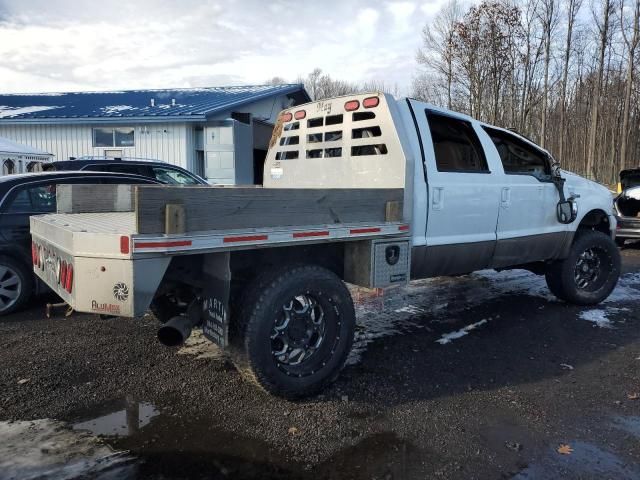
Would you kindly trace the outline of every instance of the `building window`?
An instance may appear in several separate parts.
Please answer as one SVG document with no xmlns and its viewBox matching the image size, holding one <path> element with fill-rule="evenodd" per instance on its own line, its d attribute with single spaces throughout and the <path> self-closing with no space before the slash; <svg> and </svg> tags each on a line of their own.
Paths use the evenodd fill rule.
<svg viewBox="0 0 640 480">
<path fill-rule="evenodd" d="M 131 147 L 135 146 L 135 138 L 134 129 L 126 127 L 114 128 L 93 128 L 93 147 Z"/>
</svg>

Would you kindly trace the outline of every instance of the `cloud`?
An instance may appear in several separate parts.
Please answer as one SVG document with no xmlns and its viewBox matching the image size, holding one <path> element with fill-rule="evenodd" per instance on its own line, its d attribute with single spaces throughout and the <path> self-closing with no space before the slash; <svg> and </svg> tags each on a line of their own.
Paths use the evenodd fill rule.
<svg viewBox="0 0 640 480">
<path fill-rule="evenodd" d="M 71 0 L 0 0 L 0 56 L 3 60 L 1 91 L 12 92 L 179 87 L 261 83 L 276 75 L 292 81 L 318 67 L 335 77 L 354 82 L 378 80 L 408 88 L 415 70 L 414 53 L 420 41 L 424 7 L 408 1 L 380 3 L 363 0 L 313 2 L 242 0 L 229 1 L 183 0 L 176 2 L 157 0 L 82 2 Z"/>
</svg>

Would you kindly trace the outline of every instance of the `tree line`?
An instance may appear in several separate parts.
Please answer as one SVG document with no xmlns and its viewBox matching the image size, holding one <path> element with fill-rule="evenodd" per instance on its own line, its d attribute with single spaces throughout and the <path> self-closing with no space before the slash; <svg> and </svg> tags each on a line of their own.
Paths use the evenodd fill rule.
<svg viewBox="0 0 640 480">
<path fill-rule="evenodd" d="M 459 0 L 451 0 L 423 27 L 421 46 L 417 53 L 417 69 L 411 88 L 412 97 L 467 114 L 492 124 L 514 129 L 547 149 L 565 168 L 604 183 L 616 183 L 619 170 L 640 166 L 640 0 L 484 0 L 476 5 L 466 6 Z M 358 84 L 335 79 L 317 69 L 301 80 L 313 100 L 363 91 L 382 91 L 398 95 L 399 87 L 381 82 Z M 285 83 L 282 78 L 274 78 L 268 83 Z"/>
</svg>

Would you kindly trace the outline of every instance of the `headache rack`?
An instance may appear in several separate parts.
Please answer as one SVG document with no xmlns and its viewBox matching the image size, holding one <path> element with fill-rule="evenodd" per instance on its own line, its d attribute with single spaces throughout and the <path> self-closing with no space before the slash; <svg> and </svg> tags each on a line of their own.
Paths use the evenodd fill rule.
<svg viewBox="0 0 640 480">
<path fill-rule="evenodd" d="M 390 111 L 387 96 L 379 93 L 369 93 L 342 97 L 310 103 L 282 112 L 274 129 L 265 165 L 264 178 L 264 187 L 307 188 L 403 188 L 405 181 L 405 159 L 397 132 Z"/>
</svg>

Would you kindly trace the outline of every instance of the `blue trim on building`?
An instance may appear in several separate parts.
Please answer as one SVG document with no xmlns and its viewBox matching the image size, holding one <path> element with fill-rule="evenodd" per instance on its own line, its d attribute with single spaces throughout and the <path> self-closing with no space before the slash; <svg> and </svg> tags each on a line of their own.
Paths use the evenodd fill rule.
<svg viewBox="0 0 640 480">
<path fill-rule="evenodd" d="M 298 104 L 311 101 L 302 84 L 279 85 L 218 87 L 183 89 L 143 90 L 103 92 L 81 92 L 42 94 L 8 94 L 0 95 L 0 124 L 108 123 L 127 122 L 181 122 L 206 121 L 209 117 L 251 103 L 268 98 L 283 95 L 296 95 Z"/>
</svg>

